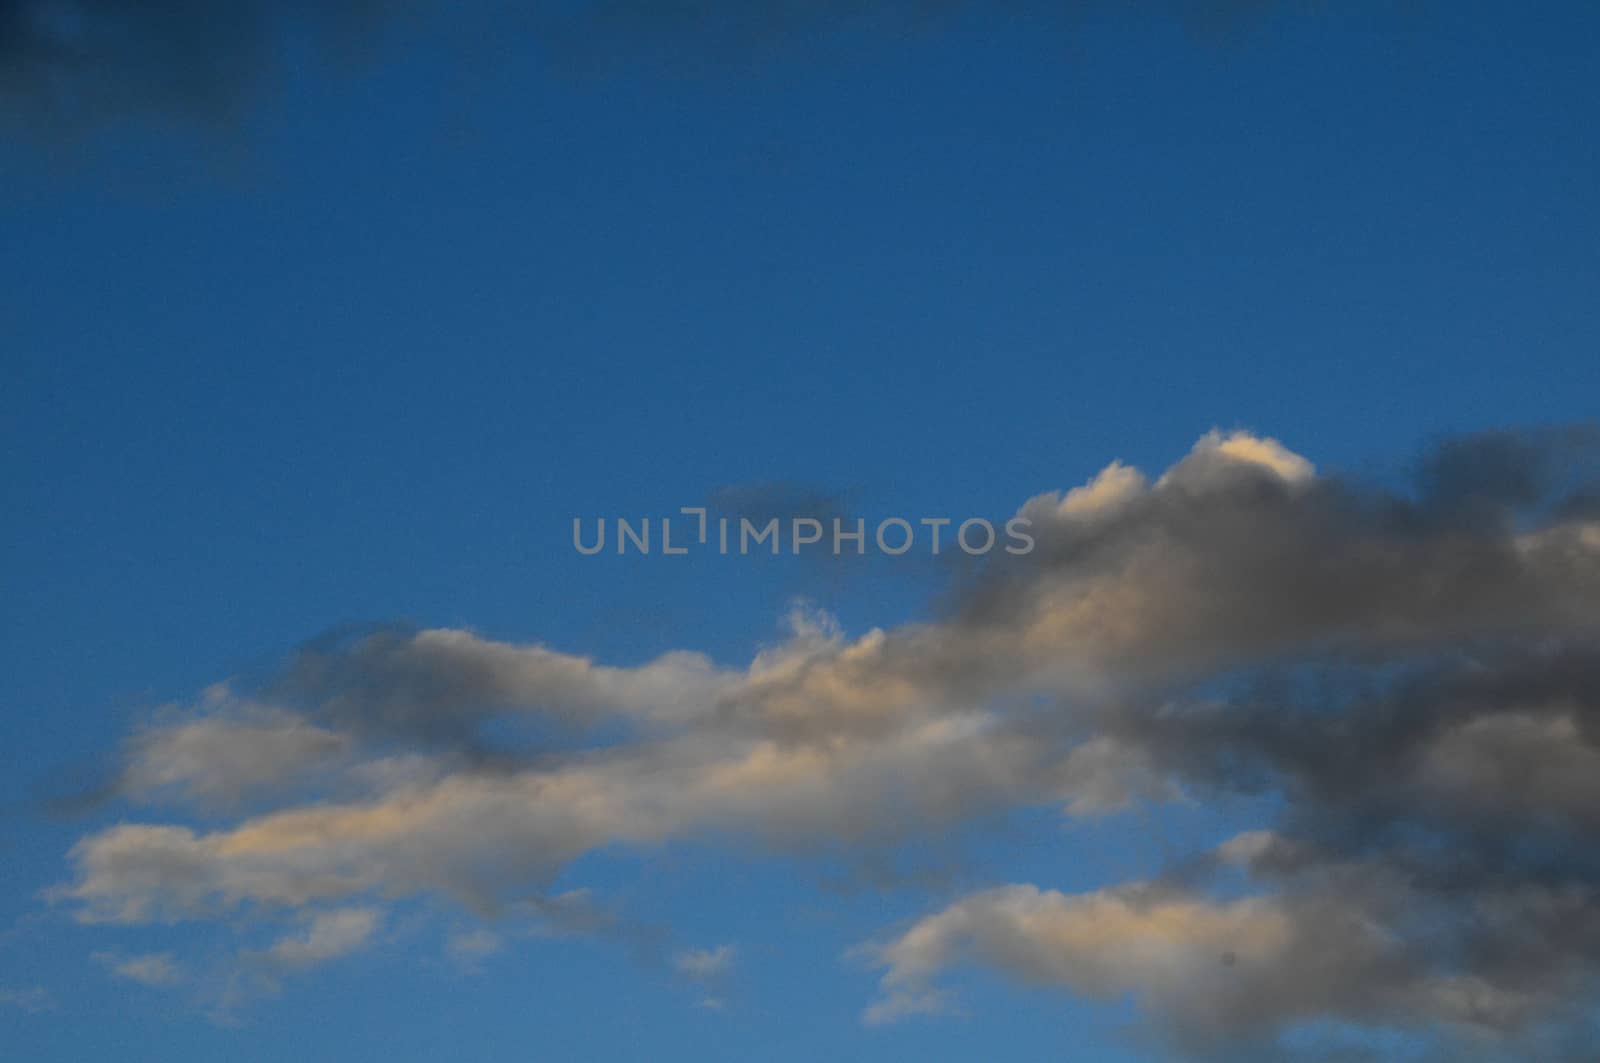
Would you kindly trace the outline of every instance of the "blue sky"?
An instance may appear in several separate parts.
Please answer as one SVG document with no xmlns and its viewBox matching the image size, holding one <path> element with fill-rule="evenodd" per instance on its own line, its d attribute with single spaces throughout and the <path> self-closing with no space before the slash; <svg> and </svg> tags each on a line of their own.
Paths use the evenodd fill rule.
<svg viewBox="0 0 1600 1063">
<path fill-rule="evenodd" d="M 1247 430 L 1360 484 L 1402 484 L 1430 445 L 1460 433 L 1584 422 L 1600 395 L 1598 11 L 1576 4 L 1280 5 L 1186 18 L 1157 5 L 1047 13 L 970 5 L 939 16 L 798 17 L 574 18 L 575 34 L 429 11 L 387 23 L 348 58 L 330 59 L 291 22 L 252 38 L 272 57 L 225 114 L 210 99 L 146 100 L 131 73 L 124 100 L 59 129 L 28 91 L 20 44 L 0 36 L 3 112 L 0 298 L 4 764 L 0 854 L 0 1055 L 31 1060 L 574 1058 L 1163 1059 L 1174 1047 L 1138 1048 L 1153 1020 L 1127 997 L 952 964 L 950 1013 L 864 1025 L 886 967 L 860 951 L 978 891 L 1021 882 L 1071 895 L 1146 877 L 1253 824 L 1254 796 L 1132 810 L 1080 822 L 1045 800 L 982 808 L 881 847 L 851 840 L 848 815 L 792 845 L 715 819 L 638 842 L 627 830 L 566 860 L 542 890 L 595 908 L 576 922 L 473 910 L 448 890 L 378 881 L 356 896 L 100 923 L 53 888 L 84 881 L 69 849 L 128 823 L 229 831 L 262 808 L 151 806 L 125 783 L 131 737 L 206 714 L 205 688 L 267 689 L 299 645 L 347 624 L 457 630 L 632 668 L 681 649 L 735 672 L 787 637 L 781 624 L 797 597 L 838 618 L 844 640 L 947 615 L 951 570 L 917 555 L 850 566 L 803 559 L 576 555 L 572 518 L 668 515 L 731 485 L 773 485 L 865 515 L 1008 516 L 1037 494 L 1080 486 L 1115 459 L 1159 477 L 1213 428 Z M 376 928 L 326 963 L 250 963 L 331 911 L 381 911 Z M 113 970 L 130 957 L 169 956 L 176 972 L 148 986 Z M 496 936 L 494 952 L 470 963 L 449 947 L 478 933 Z"/>
</svg>

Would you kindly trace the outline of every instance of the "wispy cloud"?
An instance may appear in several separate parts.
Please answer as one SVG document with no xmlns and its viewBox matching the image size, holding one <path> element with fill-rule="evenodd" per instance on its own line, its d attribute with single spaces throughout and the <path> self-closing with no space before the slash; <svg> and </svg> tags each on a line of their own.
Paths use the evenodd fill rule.
<svg viewBox="0 0 1600 1063">
<path fill-rule="evenodd" d="M 503 950 L 505 943 L 502 935 L 483 928 L 453 932 L 446 940 L 446 952 L 463 970 L 474 973 L 480 971 L 485 960 Z"/>
<path fill-rule="evenodd" d="M 184 975 L 170 952 L 128 955 L 114 951 L 96 951 L 91 958 L 118 978 L 151 987 L 167 987 L 179 984 Z"/>
<path fill-rule="evenodd" d="M 731 971 L 735 960 L 736 952 L 732 945 L 724 944 L 713 948 L 701 949 L 691 949 L 680 952 L 674 958 L 674 966 L 680 972 L 692 978 L 700 980 L 708 980 L 720 977 Z"/>
<path fill-rule="evenodd" d="M 54 996 L 47 990 L 41 987 L 28 987 L 26 988 L 0 988 L 0 1006 L 16 1008 L 30 1014 L 35 1014 L 55 1010 L 57 1006 Z"/>
<path fill-rule="evenodd" d="M 316 913 L 310 916 L 303 931 L 285 936 L 257 956 L 268 966 L 278 971 L 299 971 L 345 956 L 365 946 L 381 921 L 381 912 L 374 908 L 358 907 Z"/>
</svg>

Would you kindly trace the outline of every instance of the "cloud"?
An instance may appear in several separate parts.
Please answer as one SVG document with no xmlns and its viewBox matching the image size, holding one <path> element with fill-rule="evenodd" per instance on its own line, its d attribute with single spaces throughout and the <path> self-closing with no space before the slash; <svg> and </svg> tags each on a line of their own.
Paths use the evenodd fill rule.
<svg viewBox="0 0 1600 1063">
<path fill-rule="evenodd" d="M 925 989 L 910 989 L 900 985 L 883 994 L 862 1012 L 862 1020 L 869 1025 L 886 1025 L 917 1016 L 944 1016 L 958 1012 L 950 993 Z"/>
<path fill-rule="evenodd" d="M 278 995 L 286 978 L 303 975 L 327 963 L 355 954 L 369 945 L 384 922 L 386 913 L 376 904 L 338 908 L 301 907 L 288 913 L 288 924 L 273 943 L 263 947 L 233 952 L 202 981 L 197 1001 L 213 1022 L 226 1026 L 236 1025 L 242 1011 L 259 1000 Z"/>
<path fill-rule="evenodd" d="M 395 738 L 462 751 L 483 750 L 477 738 L 486 721 L 504 715 L 580 730 L 611 721 L 670 724 L 709 710 L 721 698 L 733 678 L 719 670 L 702 654 L 680 650 L 634 668 L 610 667 L 538 645 L 514 645 L 483 639 L 467 631 L 437 629 L 418 631 L 386 629 L 347 640 L 320 641 L 303 649 L 264 694 L 313 713 L 328 724 L 374 738 Z"/>
<path fill-rule="evenodd" d="M 1374 1032 L 1403 1031 L 1415 1042 L 1471 1046 L 1485 1058 L 1582 1058 L 1532 1049 L 1551 1033 L 1553 1021 L 1573 1021 L 1594 990 L 1592 894 L 1501 883 L 1446 902 L 1393 867 L 1374 861 L 1309 860 L 1288 873 L 1281 864 L 1294 845 L 1268 832 L 1238 837 L 1215 854 L 1221 861 L 1245 865 L 1251 888 L 1243 895 L 1209 895 L 1188 885 L 1142 881 L 1074 895 L 1019 884 L 977 892 L 923 918 L 890 940 L 867 946 L 867 954 L 883 969 L 880 997 L 862 1016 L 872 1024 L 949 1008 L 951 998 L 937 980 L 960 964 L 979 964 L 1025 984 L 1052 986 L 1091 998 L 1110 999 L 1130 994 L 1137 1000 L 1166 1052 L 1181 1058 L 1292 1058 L 1296 1035 L 1317 1022 Z"/>
<path fill-rule="evenodd" d="M 1223 968 L 1261 973 L 1260 983 L 1270 986 L 1299 944 L 1295 922 L 1273 902 L 1250 898 L 1219 905 L 1132 888 L 1070 896 L 1025 885 L 980 892 L 920 921 L 879 951 L 886 997 L 867 1016 L 880 1019 L 910 1010 L 899 1002 L 925 1000 L 929 981 L 967 954 L 1026 982 L 1063 985 L 1086 995 L 1108 997 L 1138 990 L 1160 1012 L 1174 1012 L 1201 1021 L 1225 1021 L 1230 1013 L 1254 1005 L 1258 989 Z M 1314 1010 L 1328 1002 L 1290 998 L 1280 1007 Z M 1341 943 L 1362 956 L 1367 950 L 1358 939 Z M 1348 932 L 1349 920 L 1344 920 L 1329 933 Z"/>
<path fill-rule="evenodd" d="M 1536 1002 L 1528 992 L 1467 975 L 1434 972 L 1418 962 L 1392 924 L 1394 915 L 1359 890 L 1250 896 L 1227 900 L 1207 898 L 1149 883 L 1138 883 L 1071 896 L 1030 886 L 1007 886 L 975 894 L 923 919 L 878 950 L 884 996 L 864 1016 L 873 1022 L 916 1011 L 936 977 L 961 961 L 979 962 L 1024 983 L 1057 986 L 1086 997 L 1109 999 L 1131 993 L 1181 1050 L 1215 1049 L 1272 1035 L 1301 1021 L 1318 1019 L 1367 1025 L 1444 1023 L 1495 1027 L 1524 1021 Z"/>
<path fill-rule="evenodd" d="M 41 987 L 30 987 L 26 988 L 0 988 L 0 1006 L 13 1007 L 29 1014 L 36 1014 L 57 1009 L 56 1001 L 49 991 Z"/>
<path fill-rule="evenodd" d="M 474 972 L 480 970 L 483 961 L 504 949 L 504 940 L 501 935 L 482 928 L 453 932 L 446 941 L 446 952 L 465 971 Z"/>
<path fill-rule="evenodd" d="M 854 491 L 836 491 L 814 486 L 784 481 L 762 481 L 750 483 L 727 485 L 713 491 L 705 503 L 709 520 L 725 516 L 733 525 L 742 519 L 761 526 L 775 519 L 783 524 L 798 518 L 812 518 L 831 528 L 834 519 L 847 524 L 853 523 L 850 505 Z"/>
<path fill-rule="evenodd" d="M 674 958 L 674 966 L 680 973 L 698 980 L 709 980 L 721 977 L 731 970 L 735 961 L 736 951 L 732 945 L 724 944 L 708 949 L 691 949 L 680 952 Z"/>
<path fill-rule="evenodd" d="M 137 118 L 176 118 L 195 125 L 215 127 L 232 123 L 262 87 L 279 73 L 288 43 L 298 37 L 311 37 L 325 54 L 349 55 L 375 36 L 381 26 L 416 5 L 388 0 L 234 0 L 223 19 L 203 0 L 0 0 L 0 109 L 40 133 L 54 134 Z"/>
<path fill-rule="evenodd" d="M 711 839 L 787 850 L 881 852 L 989 814 L 1030 806 L 1101 817 L 1142 802 L 1263 797 L 1269 843 L 1204 855 L 1161 878 L 1072 896 L 1021 886 L 959 900 L 886 948 L 878 1021 L 955 1007 L 936 975 L 964 958 L 1089 995 L 1135 994 L 1184 1052 L 1284 1037 L 1317 1019 L 1519 1038 L 1565 1018 L 1600 972 L 1600 949 L 1580 913 L 1600 881 L 1594 783 L 1600 699 L 1600 544 L 1593 431 L 1556 430 L 1447 439 L 1416 462 L 1410 482 L 1377 485 L 1318 468 L 1277 441 L 1243 432 L 1211 432 L 1157 477 L 1115 462 L 1083 485 L 1023 501 L 1038 545 L 1030 555 L 992 559 L 935 618 L 850 638 L 828 616 L 797 608 L 784 636 L 735 667 L 685 649 L 630 667 L 457 630 L 374 629 L 310 643 L 259 686 L 205 695 L 191 711 L 130 741 L 124 791 L 211 807 L 246 792 L 263 805 L 208 827 L 130 821 L 87 835 L 71 850 L 71 878 L 50 893 L 84 921 L 134 923 L 225 918 L 244 910 L 306 911 L 441 894 L 486 917 L 521 911 L 582 934 L 609 932 L 584 893 L 547 893 L 577 858 L 601 848 Z M 334 930 L 313 925 L 282 948 L 306 956 Z M 1233 957 L 1207 985 L 1179 984 L 1171 970 L 1216 971 L 1219 956 Z"/>
<path fill-rule="evenodd" d="M 695 1006 L 702 1009 L 720 1012 L 727 1010 L 729 985 L 737 959 L 737 948 L 730 944 L 724 944 L 709 948 L 694 948 L 682 950 L 672 957 L 672 965 L 679 975 L 698 986 L 702 993 Z"/>
<path fill-rule="evenodd" d="M 359 907 L 320 912 L 311 915 L 303 932 L 282 938 L 258 956 L 266 965 L 278 971 L 299 971 L 348 955 L 365 946 L 381 921 L 381 913 L 375 908 Z"/>
<path fill-rule="evenodd" d="M 118 978 L 151 987 L 167 987 L 178 984 L 183 978 L 183 973 L 170 952 L 127 955 L 113 951 L 98 951 L 92 954 L 92 959 Z"/>
<path fill-rule="evenodd" d="M 984 5 L 893 0 L 794 3 L 787 1 L 674 3 L 604 0 L 504 12 L 492 5 L 451 5 L 440 18 L 424 18 L 437 10 L 428 0 L 233 0 L 224 19 L 204 0 L 0 0 L 0 113 L 39 135 L 58 136 L 134 121 L 173 121 L 195 129 L 229 129 L 284 78 L 291 56 L 341 62 L 370 53 L 388 38 L 466 40 L 523 41 L 531 52 L 566 68 L 638 62 L 691 54 L 721 62 L 776 54 L 784 43 L 844 29 L 868 28 L 892 40 L 947 21 L 958 11 L 985 12 Z M 1241 0 L 1180 4 L 1162 1 L 1147 6 L 1213 30 L 1257 6 Z M 1067 26 L 1088 5 L 1027 1 L 1006 6 L 1008 16 Z"/>
<path fill-rule="evenodd" d="M 147 727 L 131 739 L 118 789 L 125 795 L 140 801 L 155 801 L 169 795 L 184 802 L 202 805 L 226 806 L 303 778 L 337 758 L 348 747 L 346 738 L 281 710 L 239 702 L 223 684 L 205 693 L 196 718 Z"/>
<path fill-rule="evenodd" d="M 1512 875 L 1552 882 L 1587 882 L 1600 865 L 1585 855 L 1583 840 L 1600 828 L 1594 770 L 1600 766 L 1600 652 L 1585 638 L 1463 647 L 1392 671 L 1378 682 L 1367 670 L 1331 664 L 1300 678 L 1317 692 L 1297 692 L 1289 680 L 1269 679 L 1226 698 L 1167 702 L 1108 715 L 1104 725 L 1196 791 L 1270 792 L 1284 799 L 1282 830 L 1339 854 L 1380 854 L 1444 884 L 1461 885 L 1475 878 Z M 1423 837 L 1448 844 L 1421 845 Z"/>
</svg>

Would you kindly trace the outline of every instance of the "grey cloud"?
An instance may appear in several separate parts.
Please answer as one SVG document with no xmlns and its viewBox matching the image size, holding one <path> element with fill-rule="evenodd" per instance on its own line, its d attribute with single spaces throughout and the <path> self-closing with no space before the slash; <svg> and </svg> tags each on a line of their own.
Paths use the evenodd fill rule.
<svg viewBox="0 0 1600 1063">
<path fill-rule="evenodd" d="M 1049 758 L 1021 739 L 969 719 L 935 721 L 883 740 L 826 750 L 757 740 L 690 735 L 636 749 L 609 751 L 554 767 L 510 772 L 457 771 L 360 800 L 286 807 L 210 833 L 179 826 L 124 824 L 84 838 L 72 852 L 78 880 L 53 891 L 53 899 L 72 902 L 86 921 L 129 923 L 214 916 L 247 904 L 293 907 L 381 890 L 395 895 L 442 891 L 475 911 L 491 914 L 540 889 L 573 858 L 605 844 L 653 844 L 687 836 L 730 835 L 802 850 L 843 843 L 883 843 L 970 817 L 979 809 L 1050 800 L 1054 779 Z"/>
<path fill-rule="evenodd" d="M 1507 493 L 1506 477 L 1534 473 L 1506 462 L 1478 480 L 1460 467 L 1446 489 L 1427 477 L 1416 492 L 1392 490 L 1273 463 L 1288 459 L 1259 442 L 1214 435 L 1151 487 L 1139 486 L 1125 469 L 1104 477 L 1085 496 L 1038 498 L 1023 510 L 1040 524 L 1038 550 L 1006 567 L 973 593 L 957 622 L 975 630 L 1016 628 L 1051 621 L 1050 611 L 1074 610 L 1088 622 L 1082 634 L 1106 666 L 1136 675 L 1187 676 L 1311 649 L 1338 648 L 1384 652 L 1409 651 L 1480 634 L 1559 633 L 1596 624 L 1593 603 L 1600 586 L 1589 525 L 1533 524 L 1535 501 L 1558 506 L 1559 497 L 1527 498 Z M 1587 455 L 1591 484 L 1596 466 L 1592 447 L 1562 438 L 1524 441 L 1528 466 L 1553 449 Z M 1464 439 L 1447 447 L 1476 450 L 1475 441 Z"/>
<path fill-rule="evenodd" d="M 1106 603 L 1101 615 L 1136 614 L 1126 641 L 1107 637 L 1102 662 L 1158 671 L 1111 684 L 1109 697 L 1090 700 L 1095 761 L 1131 766 L 1089 774 L 1078 800 L 1160 779 L 1202 802 L 1237 794 L 1270 798 L 1274 832 L 1235 842 L 1226 858 L 1176 866 L 1171 881 L 1070 898 L 1022 887 L 961 900 L 884 947 L 885 994 L 866 1016 L 881 1021 L 954 1006 L 930 974 L 967 960 L 1095 996 L 1134 992 L 1157 1021 L 1167 1052 L 1186 1058 L 1286 1058 L 1307 1044 L 1304 1026 L 1318 1021 L 1399 1032 L 1452 1058 L 1580 1060 L 1600 968 L 1593 915 L 1600 864 L 1594 857 L 1600 657 L 1595 654 L 1597 529 L 1584 505 L 1597 463 L 1588 430 L 1448 440 L 1423 460 L 1411 493 L 1296 472 L 1250 443 L 1269 462 L 1215 462 L 1217 447 L 1202 447 L 1153 486 L 1117 467 L 1082 491 L 1029 504 L 1044 527 L 1040 553 L 980 588 L 954 622 L 975 631 L 1013 623 L 1056 602 L 1058 580 Z M 1221 919 L 1223 964 L 1194 978 L 1192 945 Z M 1240 943 L 1275 925 L 1283 947 L 1266 963 L 1250 963 Z M 1132 920 L 1125 932 L 1095 938 L 1115 916 Z M 1086 699 L 1076 698 L 1056 718 L 1081 718 Z M 1230 927 L 1242 903 L 1261 921 Z M 1227 868 L 1243 865 L 1245 895 Z M 1114 968 L 1130 956 L 1149 965 Z"/>
<path fill-rule="evenodd" d="M 140 730 L 128 743 L 126 763 L 116 787 L 122 794 L 141 801 L 156 801 L 169 794 L 189 803 L 216 808 L 232 807 L 246 798 L 305 781 L 316 771 L 328 769 L 350 748 L 347 738 L 279 709 L 239 702 L 222 686 L 207 693 L 200 715 L 157 723 Z"/>
<path fill-rule="evenodd" d="M 1002 887 L 967 896 L 868 951 L 885 970 L 880 997 L 866 1012 L 867 1021 L 884 1022 L 954 1007 L 937 978 L 956 964 L 977 962 L 1024 983 L 1056 987 L 1098 999 L 1133 994 L 1152 1023 L 1142 1033 L 1163 1059 L 1324 1059 L 1338 1039 L 1305 1037 L 1319 1024 L 1407 1039 L 1414 1047 L 1431 1043 L 1456 1059 L 1573 1059 L 1585 1056 L 1542 1054 L 1532 1048 L 1561 1038 L 1551 1020 L 1570 1020 L 1594 989 L 1592 972 L 1563 949 L 1549 952 L 1550 967 L 1490 972 L 1452 958 L 1451 947 L 1473 950 L 1472 931 L 1412 894 L 1405 879 L 1379 866 L 1323 865 L 1290 886 L 1238 896 L 1211 896 L 1146 881 L 1071 896 L 1027 886 Z M 1583 897 L 1528 896 L 1516 892 L 1480 897 L 1474 918 L 1509 921 L 1518 932 L 1549 936 L 1564 924 L 1578 936 L 1592 936 L 1593 918 Z"/>
<path fill-rule="evenodd" d="M 1344 855 L 1381 855 L 1441 890 L 1464 889 L 1481 880 L 1526 881 L 1554 885 L 1600 883 L 1600 859 L 1591 854 L 1600 833 L 1596 773 L 1600 766 L 1600 653 L 1588 639 L 1523 647 L 1488 646 L 1420 664 L 1379 680 L 1346 667 L 1301 681 L 1320 689 L 1307 693 L 1291 681 L 1264 680 L 1233 698 L 1163 705 L 1110 716 L 1106 728 L 1193 787 L 1271 793 L 1287 799 L 1281 831 Z"/>
<path fill-rule="evenodd" d="M 1328 1015 L 1360 1021 L 1404 1005 L 1399 998 L 1418 974 L 1408 969 L 1407 958 L 1355 909 L 1333 897 L 1291 901 L 1254 897 L 1215 903 L 1144 883 L 1073 896 L 1022 886 L 1002 887 L 972 895 L 921 921 L 876 951 L 888 971 L 884 979 L 885 998 L 868 1013 L 868 1019 L 896 1018 L 908 1010 L 900 1002 L 926 1000 L 928 978 L 967 955 L 1029 983 L 1064 986 L 1084 995 L 1109 998 L 1132 992 L 1181 1038 L 1205 1041 L 1224 1031 L 1231 1039 L 1302 1016 Z"/>
<path fill-rule="evenodd" d="M 1322 472 L 1271 439 L 1219 431 L 1155 479 L 1115 464 L 1081 487 L 1028 500 L 1038 550 L 988 566 L 943 617 L 850 638 L 825 616 L 797 609 L 786 636 L 735 668 L 683 651 L 630 668 L 458 631 L 381 629 L 313 644 L 245 697 L 275 737 L 238 778 L 306 781 L 284 766 L 333 738 L 336 799 L 279 791 L 268 811 L 211 830 L 130 822 L 86 836 L 72 851 L 73 878 L 51 894 L 89 922 L 214 918 L 248 906 L 295 912 L 372 897 L 444 894 L 486 918 L 517 910 L 579 856 L 600 847 L 714 837 L 805 852 L 876 852 L 1009 807 L 1055 805 L 1074 815 L 1107 815 L 1142 801 L 1264 795 L 1273 840 L 1188 862 L 1158 882 L 1110 887 L 1089 897 L 1019 892 L 954 904 L 926 964 L 911 946 L 889 955 L 882 1019 L 950 1008 L 936 974 L 965 957 L 1092 994 L 1138 994 L 1184 1053 L 1265 1043 L 1318 1019 L 1515 1042 L 1567 1023 L 1600 968 L 1586 909 L 1600 876 L 1594 833 L 1600 527 L 1582 501 L 1595 493 L 1594 437 L 1583 432 L 1500 434 L 1444 442 L 1418 463 L 1412 482 L 1386 486 Z M 228 764 L 239 711 L 225 708 L 218 732 L 159 731 L 131 748 L 166 789 L 205 798 L 209 768 Z M 1219 950 L 1235 960 L 1217 984 L 1187 989 L 1162 972 L 1174 956 L 1190 967 Z M 531 754 L 499 759 L 487 735 L 509 723 L 529 727 Z M 1103 928 L 1118 925 L 1156 959 L 1136 963 Z M 1037 918 L 1060 931 L 1055 937 L 1016 937 Z M 548 922 L 584 920 L 549 900 Z"/>
<path fill-rule="evenodd" d="M 394 739 L 490 758 L 496 751 L 482 736 L 487 721 L 508 715 L 527 725 L 526 735 L 532 748 L 569 742 L 571 737 L 606 722 L 671 723 L 710 710 L 728 680 L 703 654 L 676 651 L 636 668 L 615 668 L 536 645 L 517 646 L 481 639 L 466 631 L 388 629 L 320 640 L 298 651 L 284 670 L 262 693 L 269 700 L 293 707 L 326 724 L 378 739 Z"/>
<path fill-rule="evenodd" d="M 773 519 L 783 523 L 799 518 L 814 518 L 830 530 L 834 519 L 853 524 L 852 501 L 859 492 L 850 490 L 834 490 L 788 481 L 763 481 L 723 486 L 712 492 L 705 502 L 709 518 L 726 517 L 733 523 L 743 519 L 761 526 Z"/>
<path fill-rule="evenodd" d="M 776 46 L 845 28 L 864 27 L 893 36 L 948 21 L 954 13 L 993 13 L 984 5 L 948 0 L 829 0 L 822 2 L 700 0 L 664 3 L 647 0 L 591 0 L 570 4 L 539 2 L 511 7 L 472 3 L 452 6 L 442 21 L 420 17 L 436 7 L 426 0 L 235 0 L 223 7 L 201 0 L 0 0 L 0 113 L 48 137 L 138 119 L 172 120 L 204 128 L 228 128 L 283 76 L 287 56 L 305 43 L 318 55 L 340 59 L 363 54 L 400 29 L 419 36 L 522 41 L 558 65 L 578 68 L 696 53 L 722 63 L 742 55 L 770 55 Z M 1236 22 L 1259 5 L 1240 0 L 1206 0 L 1202 3 L 1152 2 L 1146 6 L 1211 30 Z M 1016 0 L 1000 9 L 1003 16 L 1070 25 L 1075 16 L 1095 6 L 1085 0 L 1066 4 Z"/>
<path fill-rule="evenodd" d="M 398 0 L 341 0 L 323 4 L 308 0 L 237 0 L 222 7 L 204 0 L 0 0 L 0 109 L 41 133 L 54 134 L 132 118 L 171 117 L 212 128 L 233 122 L 264 83 L 279 74 L 287 41 L 299 34 L 314 38 L 325 53 L 348 54 L 370 39 L 384 23 L 414 5 Z"/>
<path fill-rule="evenodd" d="M 1094 701 L 1113 691 L 1177 689 L 1213 674 L 1302 653 L 1417 654 L 1475 638 L 1547 636 L 1594 629 L 1600 570 L 1594 557 L 1600 530 L 1564 505 L 1584 484 L 1536 499 L 1528 495 L 1542 461 L 1585 454 L 1576 436 L 1494 443 L 1499 461 L 1467 460 L 1480 443 L 1456 441 L 1428 461 L 1416 491 L 1388 490 L 1313 473 L 1308 463 L 1266 440 L 1216 434 L 1154 483 L 1117 465 L 1083 488 L 1031 500 L 1020 512 L 1035 522 L 1036 552 L 991 565 L 944 619 L 848 639 L 824 622 L 796 613 L 791 636 L 741 669 L 724 668 L 692 652 L 670 653 L 636 668 L 615 667 L 543 647 L 495 642 L 462 631 L 381 629 L 309 644 L 252 698 L 305 719 L 298 735 L 335 734 L 517 766 L 516 753 L 572 755 L 604 727 L 608 741 L 689 730 L 827 743 L 844 734 L 877 735 L 1043 689 Z"/>
</svg>

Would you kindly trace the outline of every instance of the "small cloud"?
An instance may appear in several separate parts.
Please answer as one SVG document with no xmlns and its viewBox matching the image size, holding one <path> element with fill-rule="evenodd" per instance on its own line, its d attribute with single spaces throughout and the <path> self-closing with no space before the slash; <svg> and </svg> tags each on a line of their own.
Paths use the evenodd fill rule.
<svg viewBox="0 0 1600 1063">
<path fill-rule="evenodd" d="M 22 989 L 14 989 L 0 988 L 0 1006 L 14 1007 L 30 1014 L 35 1014 L 56 1009 L 56 1003 L 49 991 L 41 987 L 30 987 Z"/>
<path fill-rule="evenodd" d="M 728 1006 L 727 993 L 729 979 L 736 960 L 737 950 L 732 944 L 723 944 L 713 948 L 689 949 L 678 952 L 672 959 L 673 968 L 683 977 L 696 985 L 702 994 L 694 1006 L 699 1009 L 717 1012 L 726 1011 Z"/>
<path fill-rule="evenodd" d="M 863 1021 L 869 1025 L 887 1025 L 915 1016 L 949 1015 L 957 1012 L 950 994 L 939 990 L 894 991 L 863 1011 Z"/>
<path fill-rule="evenodd" d="M 113 951 L 100 951 L 92 954 L 92 959 L 118 978 L 151 987 L 171 986 L 182 980 L 182 973 L 170 953 L 157 953 L 126 955 Z"/>
<path fill-rule="evenodd" d="M 302 917 L 304 928 L 297 933 L 287 934 L 266 949 L 244 951 L 238 956 L 239 962 L 219 987 L 215 1000 L 208 1010 L 212 1021 L 230 1027 L 238 1021 L 238 1012 L 253 1000 L 274 996 L 280 991 L 282 979 L 356 952 L 367 944 L 382 921 L 383 913 L 378 908 L 357 907 L 319 912 Z"/>
<path fill-rule="evenodd" d="M 381 914 L 373 908 L 351 908 L 315 914 L 303 934 L 283 938 L 260 955 L 272 966 L 282 970 L 302 970 L 352 953 L 364 945 L 380 922 Z"/>
<path fill-rule="evenodd" d="M 486 958 L 502 950 L 505 941 L 499 934 L 483 929 L 452 933 L 446 941 L 446 951 L 460 967 L 469 972 L 476 972 Z"/>
<path fill-rule="evenodd" d="M 674 966 L 680 973 L 700 981 L 705 981 L 717 978 L 727 973 L 732 967 L 737 953 L 733 945 L 725 944 L 712 949 L 691 949 L 678 953 L 674 959 Z"/>
</svg>

